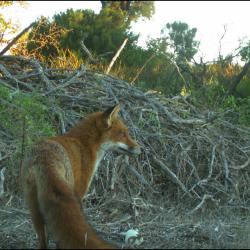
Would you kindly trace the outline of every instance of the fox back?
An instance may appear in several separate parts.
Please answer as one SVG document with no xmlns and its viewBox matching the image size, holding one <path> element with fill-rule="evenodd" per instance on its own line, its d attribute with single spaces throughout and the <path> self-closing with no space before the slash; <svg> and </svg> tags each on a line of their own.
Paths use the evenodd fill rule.
<svg viewBox="0 0 250 250">
<path fill-rule="evenodd" d="M 76 248 L 103 249 L 114 248 L 116 247 L 101 239 L 88 224 L 81 210 L 81 200 L 86 194 L 100 162 L 106 152 L 112 150 L 131 155 L 135 155 L 140 154 L 140 146 L 129 136 L 128 129 L 118 117 L 119 105 L 102 112 L 98 112 L 91 114 L 81 121 L 64 135 L 41 140 L 28 151 L 22 166 L 22 178 L 23 182 L 24 196 L 30 210 L 33 223 L 38 236 L 39 244 L 40 248 L 47 248 L 47 234 L 46 230 L 48 230 L 60 248 L 65 248 L 72 249 Z"/>
</svg>

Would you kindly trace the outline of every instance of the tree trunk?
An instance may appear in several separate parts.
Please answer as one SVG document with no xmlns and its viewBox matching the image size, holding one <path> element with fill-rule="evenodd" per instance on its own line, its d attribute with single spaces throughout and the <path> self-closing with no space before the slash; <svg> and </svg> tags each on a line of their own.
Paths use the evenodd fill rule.
<svg viewBox="0 0 250 250">
<path fill-rule="evenodd" d="M 244 66 L 239 74 L 233 77 L 231 81 L 231 83 L 229 87 L 229 89 L 226 95 L 226 96 L 234 94 L 238 85 L 242 79 L 247 73 L 248 69 L 249 71 L 250 65 L 250 59 Z"/>
<path fill-rule="evenodd" d="M 121 52 L 125 46 L 128 40 L 128 38 L 126 38 L 119 49 L 118 50 L 115 55 L 112 59 L 112 60 L 109 65 L 105 73 L 108 74 L 110 71 L 114 63 L 119 56 Z"/>
</svg>

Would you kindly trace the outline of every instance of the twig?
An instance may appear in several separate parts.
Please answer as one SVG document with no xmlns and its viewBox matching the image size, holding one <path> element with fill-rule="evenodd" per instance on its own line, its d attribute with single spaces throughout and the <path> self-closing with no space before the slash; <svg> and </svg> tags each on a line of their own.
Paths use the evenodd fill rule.
<svg viewBox="0 0 250 250">
<path fill-rule="evenodd" d="M 171 170 L 162 162 L 163 161 L 158 160 L 154 155 L 152 159 L 160 166 L 162 170 L 167 173 L 170 178 L 171 181 L 179 186 L 184 193 L 188 194 L 188 196 L 192 196 L 191 195 L 188 191 L 185 186 Z"/>
<path fill-rule="evenodd" d="M 25 115 L 23 115 L 22 120 L 22 138 L 21 151 L 21 155 L 19 169 L 19 173 L 21 173 L 21 170 L 24 156 L 25 148 L 26 131 L 26 119 Z M 21 177 L 21 175 L 19 175 L 19 179 L 18 183 L 21 183 L 20 179 Z"/>
<path fill-rule="evenodd" d="M 195 208 L 191 210 L 188 214 L 192 214 L 202 207 L 205 202 L 207 199 L 211 199 L 214 200 L 212 195 L 209 195 L 205 194 L 202 199 L 202 200 Z"/>
<path fill-rule="evenodd" d="M 26 220 L 21 223 L 15 226 L 15 230 L 16 229 L 25 224 L 26 223 L 30 223 L 28 222 L 30 221 Z"/>
<path fill-rule="evenodd" d="M 184 84 L 187 89 L 188 89 L 189 86 L 188 85 L 184 77 L 180 71 L 179 67 L 176 63 L 171 57 L 170 60 L 177 70 L 177 71 L 179 75 L 183 81 Z"/>
<path fill-rule="evenodd" d="M 16 208 L 12 208 L 12 207 L 9 209 L 15 212 L 21 213 L 25 215 L 28 215 L 31 214 L 27 211 Z"/>
<path fill-rule="evenodd" d="M 125 163 L 128 168 L 139 180 L 139 181 L 151 189 L 152 192 L 153 190 L 152 188 L 142 175 L 138 173 L 134 167 L 130 165 L 128 160 L 128 156 L 125 156 Z"/>
<path fill-rule="evenodd" d="M 227 191 L 228 189 L 229 173 L 229 171 L 228 162 L 225 155 L 225 151 L 224 140 L 222 136 L 221 137 L 220 139 L 221 143 L 221 157 L 224 164 L 222 165 L 224 165 L 225 181 L 225 187 Z"/>
<path fill-rule="evenodd" d="M 191 201 L 199 198 L 199 203 L 207 193 L 213 197 L 224 196 L 226 200 L 235 201 L 235 197 L 239 198 L 237 202 L 244 204 L 248 190 L 244 185 L 248 185 L 249 175 L 247 170 L 250 162 L 250 129 L 230 121 L 236 115 L 231 111 L 226 113 L 216 112 L 215 118 L 211 119 L 210 111 L 202 111 L 190 102 L 189 98 L 185 99 L 181 98 L 175 99 L 165 97 L 156 93 L 152 95 L 147 94 L 126 82 L 110 75 L 98 73 L 82 67 L 76 71 L 56 69 L 48 69 L 38 62 L 38 64 L 27 58 L 15 56 L 2 56 L 0 59 L 3 66 L 10 74 L 8 78 L 1 70 L 0 84 L 9 88 L 12 96 L 18 85 L 24 93 L 31 91 L 17 83 L 12 77 L 22 81 L 32 88 L 40 95 L 48 94 L 44 98 L 44 103 L 48 103 L 54 125 L 60 128 L 62 133 L 66 132 L 67 127 L 72 125 L 86 113 L 103 110 L 118 102 L 122 104 L 121 116 L 129 127 L 130 133 L 144 148 L 143 152 L 137 159 L 140 171 L 129 163 L 122 160 L 113 165 L 113 154 L 107 155 L 103 164 L 107 166 L 93 187 L 96 191 L 89 194 L 89 198 L 101 198 L 98 202 L 105 202 L 109 194 L 107 181 L 111 183 L 111 190 L 115 190 L 110 202 L 116 202 L 118 207 L 122 203 L 130 204 L 133 197 L 139 195 L 145 204 L 149 204 L 152 196 L 145 195 L 151 185 L 156 200 L 162 192 L 161 175 L 170 179 L 167 185 L 173 186 L 173 182 L 181 192 L 181 196 L 188 194 Z M 16 151 L 16 140 L 4 123 L 0 123 L 0 153 L 11 160 Z M 0 103 L 3 107 L 1 111 L 5 115 L 9 108 L 17 110 L 22 108 L 2 95 Z M 127 171 L 122 171 L 121 164 L 126 164 Z M 137 177 L 139 185 L 132 183 Z M 236 188 L 224 188 L 230 184 Z M 104 195 L 100 195 L 100 190 L 104 191 Z M 220 142 L 220 136 L 225 140 Z M 114 186 L 115 182 L 120 184 Z M 119 175 L 116 171 L 121 171 Z"/>
<path fill-rule="evenodd" d="M 113 222 L 108 222 L 107 225 L 109 226 L 113 226 L 117 224 L 121 224 L 122 222 L 126 222 L 130 220 L 132 217 L 131 215 L 125 215 L 124 217 L 117 221 Z"/>
<path fill-rule="evenodd" d="M 44 94 L 45 96 L 48 95 L 49 95 L 54 92 L 60 90 L 58 89 L 62 89 L 68 86 L 73 83 L 77 83 L 73 81 L 77 80 L 75 79 L 81 77 L 86 71 L 86 69 L 82 64 L 79 69 L 75 72 L 74 72 L 72 76 L 68 77 L 62 84 L 52 89 Z"/>
<path fill-rule="evenodd" d="M 210 179 L 212 177 L 213 169 L 214 162 L 215 158 L 215 152 L 216 146 L 214 145 L 212 149 L 212 152 L 211 161 L 209 165 L 209 171 L 207 179 Z"/>
<path fill-rule="evenodd" d="M 93 56 L 86 46 L 85 47 L 84 41 L 81 41 L 80 44 L 82 48 L 86 53 L 91 61 L 91 62 L 95 62 L 94 63 L 98 61 L 93 57 Z"/>
<path fill-rule="evenodd" d="M 114 63 L 119 56 L 121 52 L 125 46 L 128 40 L 128 38 L 126 38 L 119 49 L 118 50 L 115 55 L 112 59 L 105 73 L 108 74 L 110 71 Z"/>
<path fill-rule="evenodd" d="M 236 170 L 240 170 L 246 168 L 248 165 L 249 167 L 250 162 L 250 158 L 248 158 L 246 162 L 244 164 L 236 166 L 230 166 L 228 167 Z"/>
<path fill-rule="evenodd" d="M 0 212 L 5 213 L 11 214 L 13 212 L 6 210 L 0 209 Z"/>
<path fill-rule="evenodd" d="M 224 31 L 219 41 L 219 57 L 221 60 L 221 55 L 222 41 L 226 34 L 227 30 L 227 25 L 223 25 Z"/>
<path fill-rule="evenodd" d="M 0 172 L 0 199 L 4 194 L 4 184 L 5 178 L 4 174 L 6 170 L 6 169 L 7 168 L 3 167 Z"/>
<path fill-rule="evenodd" d="M 32 63 L 30 64 L 35 65 L 33 66 L 37 69 L 37 73 L 38 72 L 40 76 L 42 81 L 46 84 L 48 90 L 52 90 L 53 86 L 51 82 L 47 77 L 44 72 L 44 71 L 42 67 L 38 61 L 34 59 L 33 59 L 29 61 Z"/>
<path fill-rule="evenodd" d="M 142 72 L 146 66 L 153 58 L 156 54 L 153 53 L 146 61 L 143 66 L 139 69 L 136 75 L 130 83 L 132 85 L 137 79 Z"/>
<path fill-rule="evenodd" d="M 15 91 L 16 89 L 16 88 L 12 86 L 8 83 L 5 81 L 0 79 L 0 84 L 3 85 L 8 88 Z"/>
<path fill-rule="evenodd" d="M 6 78 L 7 78 L 14 81 L 16 84 L 18 88 L 20 84 L 21 85 L 27 89 L 32 91 L 35 89 L 31 86 L 30 86 L 27 84 L 21 81 L 20 81 L 13 76 L 1 63 L 0 66 L 0 70 Z"/>
</svg>

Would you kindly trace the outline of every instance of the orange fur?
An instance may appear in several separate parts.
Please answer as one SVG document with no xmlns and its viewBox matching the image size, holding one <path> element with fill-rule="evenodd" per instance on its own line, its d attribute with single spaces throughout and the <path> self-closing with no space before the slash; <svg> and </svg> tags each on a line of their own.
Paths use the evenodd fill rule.
<svg viewBox="0 0 250 250">
<path fill-rule="evenodd" d="M 64 135 L 42 140 L 31 148 L 24 161 L 22 168 L 22 178 L 25 198 L 30 209 L 33 223 L 38 236 L 40 248 L 47 248 L 47 238 L 46 230 L 48 230 L 60 248 L 74 249 L 78 248 L 101 249 L 115 248 L 116 247 L 98 237 L 88 224 L 81 211 L 81 200 L 87 192 L 96 169 L 102 157 L 107 150 L 116 150 L 130 154 L 140 154 L 140 147 L 129 135 L 126 127 L 118 117 L 119 106 L 116 106 L 104 112 L 97 112 L 90 115 L 84 120 L 80 122 L 67 133 Z"/>
</svg>

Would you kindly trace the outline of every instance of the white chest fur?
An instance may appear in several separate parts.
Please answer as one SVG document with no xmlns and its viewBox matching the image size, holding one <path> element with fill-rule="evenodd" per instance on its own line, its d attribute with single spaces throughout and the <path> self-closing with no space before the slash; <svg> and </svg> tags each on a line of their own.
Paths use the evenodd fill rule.
<svg viewBox="0 0 250 250">
<path fill-rule="evenodd" d="M 94 163 L 94 166 L 93 171 L 89 182 L 88 189 L 89 187 L 92 182 L 92 180 L 95 174 L 96 173 L 100 163 L 103 158 L 105 154 L 113 145 L 111 142 L 106 142 L 102 144 L 101 145 L 99 149 L 96 153 L 96 159 Z"/>
</svg>

